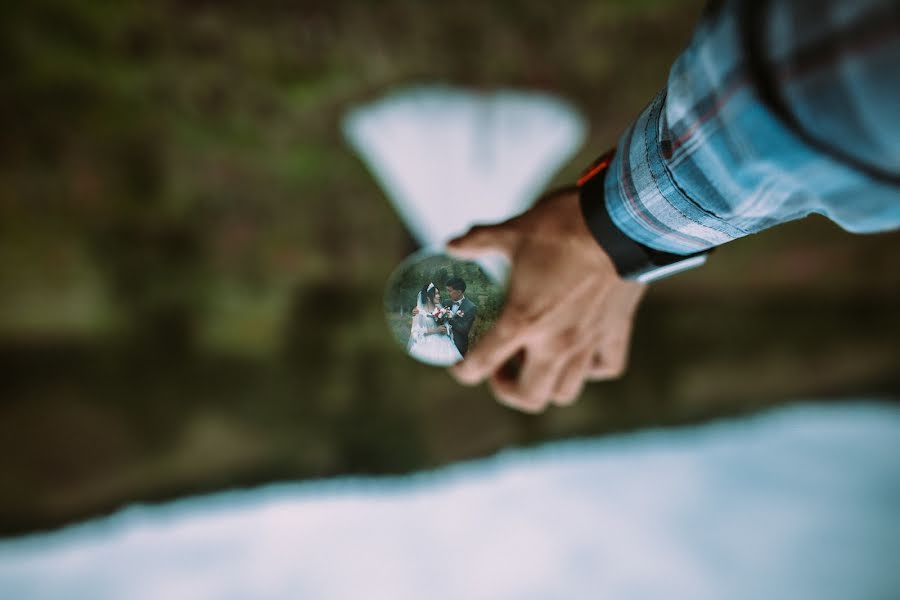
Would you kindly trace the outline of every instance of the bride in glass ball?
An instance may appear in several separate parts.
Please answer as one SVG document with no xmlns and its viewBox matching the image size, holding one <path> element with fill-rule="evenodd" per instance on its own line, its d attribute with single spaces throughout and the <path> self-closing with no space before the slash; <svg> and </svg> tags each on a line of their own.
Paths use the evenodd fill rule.
<svg viewBox="0 0 900 600">
<path fill-rule="evenodd" d="M 410 356 L 429 364 L 440 366 L 448 366 L 461 361 L 463 357 L 453 341 L 450 319 L 451 313 L 450 309 L 442 306 L 440 292 L 433 282 L 425 285 L 419 293 L 417 300 L 416 313 L 413 318 L 407 350 Z"/>
</svg>

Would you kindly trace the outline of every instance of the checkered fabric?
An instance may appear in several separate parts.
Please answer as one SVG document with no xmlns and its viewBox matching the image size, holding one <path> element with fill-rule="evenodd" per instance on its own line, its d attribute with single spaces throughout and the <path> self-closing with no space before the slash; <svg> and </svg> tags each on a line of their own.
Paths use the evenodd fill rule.
<svg viewBox="0 0 900 600">
<path fill-rule="evenodd" d="M 666 85 L 620 139 L 605 184 L 606 203 L 613 222 L 631 238 L 655 249 L 678 254 L 694 253 L 808 214 L 821 213 L 853 233 L 875 232 L 900 227 L 900 2 L 894 0 L 726 1 L 709 6 L 690 43 L 672 67 Z"/>
</svg>

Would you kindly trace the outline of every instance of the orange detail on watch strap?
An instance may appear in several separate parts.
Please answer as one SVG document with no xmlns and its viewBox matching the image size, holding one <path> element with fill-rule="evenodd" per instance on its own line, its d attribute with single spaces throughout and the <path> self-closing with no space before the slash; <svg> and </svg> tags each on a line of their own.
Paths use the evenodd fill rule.
<svg viewBox="0 0 900 600">
<path fill-rule="evenodd" d="M 582 174 L 577 181 L 577 186 L 581 186 L 599 173 L 605 170 L 611 162 L 616 149 L 612 149 L 595 160 Z"/>
</svg>

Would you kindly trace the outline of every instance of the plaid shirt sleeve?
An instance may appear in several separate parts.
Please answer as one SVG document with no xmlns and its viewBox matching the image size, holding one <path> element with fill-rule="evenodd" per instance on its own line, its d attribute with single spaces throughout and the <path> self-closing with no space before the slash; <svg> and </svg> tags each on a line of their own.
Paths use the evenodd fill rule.
<svg viewBox="0 0 900 600">
<path fill-rule="evenodd" d="M 811 213 L 821 213 L 851 232 L 873 232 L 900 227 L 900 4 L 892 0 L 724 1 L 707 10 L 688 47 L 672 66 L 666 85 L 620 139 L 605 182 L 606 207 L 614 223 L 631 238 L 655 249 L 678 254 L 691 254 Z"/>
</svg>

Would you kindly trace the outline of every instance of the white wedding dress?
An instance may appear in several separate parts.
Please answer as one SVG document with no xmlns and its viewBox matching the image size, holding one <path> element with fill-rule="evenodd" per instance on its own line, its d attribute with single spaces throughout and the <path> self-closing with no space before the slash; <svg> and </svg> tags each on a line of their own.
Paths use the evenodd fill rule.
<svg viewBox="0 0 900 600">
<path fill-rule="evenodd" d="M 427 330 L 437 326 L 435 319 L 426 312 L 425 308 L 419 305 L 419 312 L 413 318 L 410 336 L 407 348 L 409 355 L 425 363 L 437 366 L 449 366 L 461 361 L 463 357 L 455 345 L 449 327 L 447 333 L 439 333 L 427 334 Z"/>
</svg>

